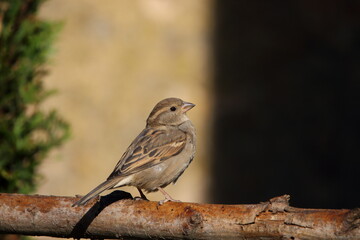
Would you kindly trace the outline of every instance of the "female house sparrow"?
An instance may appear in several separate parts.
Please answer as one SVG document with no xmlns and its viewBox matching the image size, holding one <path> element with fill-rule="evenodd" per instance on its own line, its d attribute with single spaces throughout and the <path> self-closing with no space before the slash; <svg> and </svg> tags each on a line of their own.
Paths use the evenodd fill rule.
<svg viewBox="0 0 360 240">
<path fill-rule="evenodd" d="M 161 191 L 165 197 L 163 202 L 175 200 L 162 189 L 171 183 L 175 183 L 188 166 L 194 157 L 196 140 L 195 129 L 193 125 L 186 114 L 188 110 L 192 109 L 195 105 L 177 98 L 168 98 L 158 102 L 148 117 L 146 127 L 134 140 L 125 152 L 106 181 L 102 183 L 78 201 L 72 205 L 77 206 L 85 205 L 88 201 L 97 196 L 103 191 L 123 186 L 132 186 L 137 187 L 142 198 L 146 198 L 141 189 L 147 192 Z"/>
</svg>

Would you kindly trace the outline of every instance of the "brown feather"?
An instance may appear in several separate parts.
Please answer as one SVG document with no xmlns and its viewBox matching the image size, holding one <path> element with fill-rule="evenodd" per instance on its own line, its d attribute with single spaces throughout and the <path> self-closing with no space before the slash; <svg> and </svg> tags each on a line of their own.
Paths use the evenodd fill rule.
<svg viewBox="0 0 360 240">
<path fill-rule="evenodd" d="M 176 181 L 185 170 L 194 157 L 195 151 L 196 138 L 195 129 L 185 113 L 196 105 L 183 101 L 177 98 L 167 98 L 158 103 L 150 114 L 146 123 L 146 127 L 135 139 L 130 145 L 120 159 L 115 168 L 106 181 L 101 184 L 73 205 L 76 206 L 82 205 L 106 190 L 123 186 L 134 186 L 148 192 L 157 191 L 158 189 Z M 167 194 L 165 199 L 169 200 Z"/>
<path fill-rule="evenodd" d="M 127 176 L 143 170 L 154 166 L 171 157 L 180 153 L 186 144 L 186 134 L 183 132 L 175 128 L 171 128 L 167 130 L 158 127 L 156 128 L 145 128 L 132 143 L 119 161 L 114 170 L 108 179 L 120 176 Z"/>
</svg>

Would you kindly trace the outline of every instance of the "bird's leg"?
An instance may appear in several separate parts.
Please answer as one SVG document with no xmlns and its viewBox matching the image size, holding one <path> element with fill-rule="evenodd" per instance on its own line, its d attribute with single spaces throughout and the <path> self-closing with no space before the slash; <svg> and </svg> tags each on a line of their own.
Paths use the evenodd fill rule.
<svg viewBox="0 0 360 240">
<path fill-rule="evenodd" d="M 171 197 L 165 190 L 159 187 L 157 188 L 165 197 L 165 199 L 160 201 L 159 200 L 159 205 L 165 204 L 164 203 L 169 201 L 176 202 L 181 202 L 178 200 L 176 200 Z"/>
<path fill-rule="evenodd" d="M 141 198 L 141 199 L 146 200 L 148 200 L 144 193 L 142 191 L 138 186 L 137 188 L 140 194 Z"/>
</svg>

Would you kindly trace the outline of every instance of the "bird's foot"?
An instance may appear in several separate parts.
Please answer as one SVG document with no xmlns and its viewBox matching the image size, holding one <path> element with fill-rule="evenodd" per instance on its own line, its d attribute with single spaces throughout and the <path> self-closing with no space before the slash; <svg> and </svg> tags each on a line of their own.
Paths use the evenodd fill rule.
<svg viewBox="0 0 360 240">
<path fill-rule="evenodd" d="M 144 200 L 145 201 L 149 201 L 149 198 L 148 200 L 145 196 L 145 198 L 137 196 L 138 197 L 134 197 L 133 200 L 137 201 Z"/>
<path fill-rule="evenodd" d="M 162 205 L 167 202 L 171 201 L 172 202 L 181 202 L 181 201 L 174 199 L 166 192 L 165 191 L 165 190 L 159 187 L 158 189 L 165 197 L 165 199 L 158 202 L 158 205 Z"/>
<path fill-rule="evenodd" d="M 182 202 L 180 200 L 170 199 L 165 198 L 165 199 L 159 201 L 158 204 L 158 205 L 162 205 L 167 202 Z"/>
<path fill-rule="evenodd" d="M 149 201 L 145 195 L 139 187 L 137 187 L 138 190 L 140 194 L 140 197 L 135 197 L 134 200 L 144 200 Z"/>
</svg>

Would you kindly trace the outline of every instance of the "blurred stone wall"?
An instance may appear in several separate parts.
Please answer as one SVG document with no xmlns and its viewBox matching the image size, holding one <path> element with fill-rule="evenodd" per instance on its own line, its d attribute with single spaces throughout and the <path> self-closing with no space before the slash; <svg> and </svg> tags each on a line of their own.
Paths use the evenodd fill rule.
<svg viewBox="0 0 360 240">
<path fill-rule="evenodd" d="M 207 119 L 212 101 L 209 95 L 211 88 L 209 66 L 209 42 L 210 8 L 209 1 L 201 0 L 168 1 L 164 0 L 138 0 L 134 1 L 118 0 L 97 1 L 93 0 L 50 0 L 43 5 L 40 16 L 45 19 L 64 22 L 64 26 L 57 41 L 49 69 L 50 73 L 46 80 L 46 88 L 57 89 L 59 93 L 47 101 L 46 108 L 56 108 L 72 125 L 72 139 L 65 146 L 51 154 L 41 167 L 42 179 L 38 194 L 66 195 L 85 194 L 108 177 L 122 154 L 130 143 L 145 126 L 145 121 L 153 106 L 160 100 L 167 97 L 179 97 L 197 105 L 189 114 L 197 129 L 198 137 L 198 151 L 194 161 L 175 186 L 170 186 L 166 189 L 175 198 L 184 201 L 201 202 L 206 201 L 206 192 L 209 178 L 206 150 L 209 135 L 208 127 L 210 123 Z M 163 198 L 161 194 L 155 193 L 148 196 L 152 200 L 158 200 Z M 137 190 L 133 188 L 122 188 L 137 196 Z"/>
</svg>

